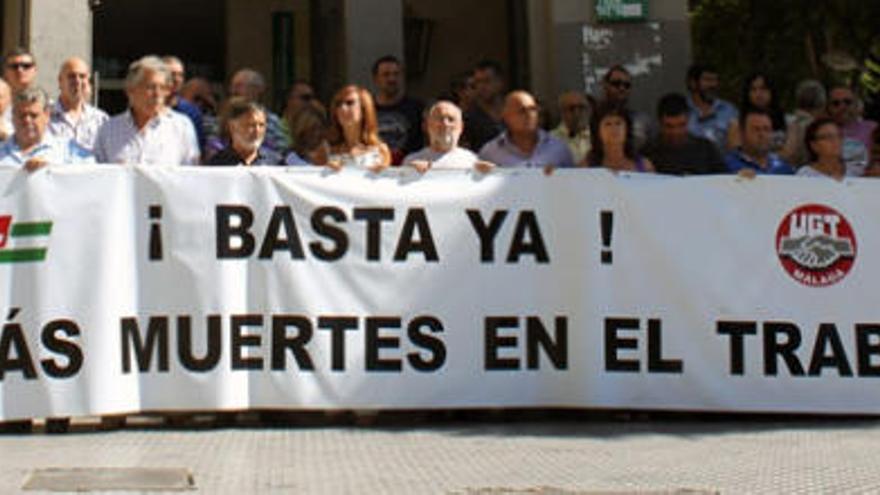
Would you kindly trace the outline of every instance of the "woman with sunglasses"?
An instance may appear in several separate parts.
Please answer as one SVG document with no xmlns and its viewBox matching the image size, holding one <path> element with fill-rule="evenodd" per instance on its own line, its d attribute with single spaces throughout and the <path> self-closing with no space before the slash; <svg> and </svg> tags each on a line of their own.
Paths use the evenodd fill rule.
<svg viewBox="0 0 880 495">
<path fill-rule="evenodd" d="M 348 166 L 378 172 L 388 167 L 391 162 L 391 154 L 387 145 L 379 139 L 376 112 L 372 96 L 367 90 L 355 85 L 348 85 L 339 90 L 331 100 L 331 120 L 328 139 L 330 147 L 330 154 L 326 164 L 337 171 Z"/>
</svg>

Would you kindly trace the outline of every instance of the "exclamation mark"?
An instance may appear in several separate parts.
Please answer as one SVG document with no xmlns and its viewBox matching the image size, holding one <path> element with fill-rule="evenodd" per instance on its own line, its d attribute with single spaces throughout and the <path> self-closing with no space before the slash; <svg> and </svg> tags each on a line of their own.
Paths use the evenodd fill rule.
<svg viewBox="0 0 880 495">
<path fill-rule="evenodd" d="M 162 217 L 162 207 L 159 205 L 151 205 L 149 208 L 149 218 L 153 221 L 151 224 L 149 239 L 149 260 L 154 261 L 161 261 L 163 258 L 163 251 L 160 221 Z"/>
<path fill-rule="evenodd" d="M 609 211 L 600 211 L 600 225 L 602 241 L 601 264 L 611 265 L 613 261 L 613 254 L 611 250 L 611 246 L 613 229 L 613 212 Z"/>
</svg>

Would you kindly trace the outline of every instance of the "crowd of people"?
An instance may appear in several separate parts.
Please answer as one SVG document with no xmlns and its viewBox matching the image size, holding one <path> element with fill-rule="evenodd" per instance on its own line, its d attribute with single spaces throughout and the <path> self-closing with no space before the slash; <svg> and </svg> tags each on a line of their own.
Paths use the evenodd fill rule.
<svg viewBox="0 0 880 495">
<path fill-rule="evenodd" d="M 532 94 L 523 90 L 508 91 L 500 64 L 488 60 L 455 77 L 447 92 L 428 104 L 407 95 L 402 62 L 393 56 L 380 57 L 372 66 L 374 92 L 354 84 L 344 86 L 324 105 L 309 82 L 298 81 L 291 86 L 283 113 L 277 114 L 260 103 L 267 86 L 260 72 L 243 68 L 231 76 L 227 97 L 219 99 L 210 83 L 199 77 L 186 81 L 184 63 L 176 56 L 144 56 L 130 65 L 124 82 L 129 109 L 112 117 L 90 104 L 92 93 L 89 64 L 77 57 L 66 60 L 58 71 L 59 92 L 55 100 L 35 84 L 38 63 L 29 51 L 19 48 L 5 55 L 0 90 L 0 165 L 36 170 L 48 164 L 102 163 L 107 164 L 239 166 L 324 166 L 336 170 L 353 167 L 377 173 L 390 166 L 412 167 L 422 174 L 433 168 L 462 168 L 487 173 L 497 167 L 602 167 L 617 171 L 676 175 L 737 174 L 750 177 L 765 174 L 841 177 L 880 176 L 880 133 L 877 123 L 863 116 L 864 105 L 850 86 L 826 85 L 814 80 L 802 81 L 793 97 L 797 108 L 786 114 L 769 74 L 757 72 L 745 78 L 738 106 L 718 97 L 719 75 L 713 67 L 695 64 L 686 73 L 686 92 L 665 94 L 658 102 L 655 117 L 629 108 L 634 76 L 623 64 L 610 68 L 603 77 L 601 95 L 569 90 L 558 97 L 559 126 L 545 130 L 547 112 Z"/>
</svg>

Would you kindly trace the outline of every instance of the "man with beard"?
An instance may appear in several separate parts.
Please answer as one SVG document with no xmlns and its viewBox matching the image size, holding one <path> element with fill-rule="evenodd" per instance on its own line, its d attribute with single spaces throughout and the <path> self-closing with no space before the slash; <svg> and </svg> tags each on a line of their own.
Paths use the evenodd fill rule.
<svg viewBox="0 0 880 495">
<path fill-rule="evenodd" d="M 458 169 L 469 169 L 473 168 L 481 172 L 485 173 L 494 168 L 493 164 L 481 160 L 471 151 L 457 146 L 463 129 L 462 111 L 451 101 L 439 101 L 432 106 L 427 113 L 426 126 L 429 139 L 429 145 L 423 149 L 406 157 L 403 163 L 407 166 L 411 166 L 421 173 L 433 168 Z"/>
<path fill-rule="evenodd" d="M 246 166 L 269 165 L 280 165 L 283 161 L 280 155 L 268 149 L 261 149 L 266 134 L 267 122 L 265 109 L 257 103 L 241 97 L 233 97 L 227 103 L 223 120 L 226 124 L 229 137 L 229 145 L 211 158 L 207 165 L 237 165 Z"/>
<path fill-rule="evenodd" d="M 376 107 L 380 138 L 389 146 L 392 156 L 392 164 L 397 165 L 402 163 L 404 156 L 421 148 L 424 140 L 422 133 L 421 119 L 424 105 L 419 101 L 406 96 L 404 87 L 401 62 L 396 57 L 389 55 L 376 60 L 372 68 L 373 82 L 377 90 L 376 97 Z"/>
<path fill-rule="evenodd" d="M 79 58 L 74 57 L 65 61 L 62 65 L 59 73 L 58 80 L 60 91 L 59 97 L 52 109 L 50 118 L 49 131 L 53 136 L 75 140 L 82 147 L 89 150 L 93 149 L 99 128 L 110 118 L 105 112 L 88 104 L 92 89 L 90 83 L 90 69 L 87 63 Z"/>
<path fill-rule="evenodd" d="M 719 85 L 719 74 L 714 68 L 705 65 L 695 64 L 690 67 L 687 74 L 687 87 L 690 94 L 688 104 L 691 110 L 688 128 L 691 133 L 699 137 L 705 138 L 714 143 L 719 150 L 723 150 L 725 145 L 730 122 L 734 121 L 739 117 L 736 107 L 730 103 L 717 97 Z"/>
</svg>

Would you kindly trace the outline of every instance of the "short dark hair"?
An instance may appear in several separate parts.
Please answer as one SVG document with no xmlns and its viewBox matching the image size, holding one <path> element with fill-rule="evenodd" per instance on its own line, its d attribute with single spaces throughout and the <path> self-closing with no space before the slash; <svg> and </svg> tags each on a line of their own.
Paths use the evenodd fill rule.
<svg viewBox="0 0 880 495">
<path fill-rule="evenodd" d="M 375 76 L 377 75 L 380 66 L 385 63 L 393 63 L 399 66 L 403 66 L 401 61 L 398 57 L 389 54 L 381 57 L 376 60 L 373 64 L 372 69 L 372 75 Z"/>
<path fill-rule="evenodd" d="M 657 113 L 658 119 L 662 119 L 664 117 L 671 117 L 689 114 L 690 110 L 685 97 L 678 93 L 668 93 L 659 100 L 657 107 Z"/>
<path fill-rule="evenodd" d="M 772 126 L 773 118 L 771 113 L 767 110 L 751 106 L 740 111 L 739 120 L 740 129 L 744 131 L 746 123 L 748 117 L 752 115 L 766 116 L 770 120 Z"/>
<path fill-rule="evenodd" d="M 8 59 L 21 56 L 29 56 L 35 64 L 36 59 L 30 51 L 25 48 L 21 47 L 17 47 L 5 53 L 3 57 L 3 63 L 5 64 Z"/>
<path fill-rule="evenodd" d="M 811 144 L 816 141 L 819 129 L 827 125 L 833 125 L 839 128 L 837 122 L 833 119 L 829 117 L 821 117 L 823 118 L 818 118 L 809 124 L 804 133 L 804 144 L 809 162 L 814 162 L 818 159 L 818 155 L 813 151 Z"/>
<path fill-rule="evenodd" d="M 485 59 L 478 62 L 474 67 L 474 71 L 490 70 L 499 78 L 504 79 L 504 72 L 501 66 L 497 61 L 489 59 Z"/>
<path fill-rule="evenodd" d="M 688 69 L 687 74 L 687 82 L 695 81 L 699 80 L 704 73 L 718 73 L 717 69 L 713 66 L 709 64 L 703 63 L 696 63 L 691 65 Z"/>
<path fill-rule="evenodd" d="M 601 123 L 606 117 L 613 116 L 617 116 L 623 119 L 626 125 L 626 138 L 624 146 L 624 153 L 626 157 L 633 160 L 637 158 L 635 147 L 631 114 L 628 108 L 616 102 L 604 102 L 596 108 L 591 117 L 590 124 L 590 130 L 591 150 L 587 157 L 588 165 L 592 167 L 602 167 L 605 156 L 604 144 L 601 139 L 599 130 Z"/>
<path fill-rule="evenodd" d="M 632 77 L 630 72 L 624 65 L 620 64 L 616 64 L 607 70 L 607 71 L 603 77 L 604 82 L 609 82 L 612 74 L 616 72 L 620 72 L 625 74 L 630 77 Z"/>
</svg>

